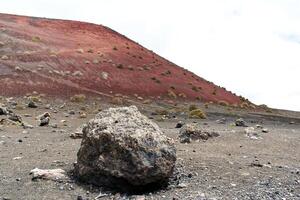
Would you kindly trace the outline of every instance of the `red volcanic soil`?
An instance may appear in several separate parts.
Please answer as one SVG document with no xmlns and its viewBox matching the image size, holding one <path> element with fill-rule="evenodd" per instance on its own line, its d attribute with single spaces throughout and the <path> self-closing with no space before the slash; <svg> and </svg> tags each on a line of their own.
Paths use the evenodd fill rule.
<svg viewBox="0 0 300 200">
<path fill-rule="evenodd" d="M 170 93 L 176 94 L 178 99 L 196 100 L 200 98 L 205 101 L 217 101 L 224 100 L 230 103 L 242 103 L 239 97 L 170 62 L 122 35 L 104 26 L 74 21 L 48 19 L 0 14 L 0 95 L 11 96 L 20 96 L 33 91 L 46 94 L 50 96 L 68 96 L 81 93 L 89 95 L 113 95 L 118 93 L 129 96 L 138 95 L 147 98 L 170 98 Z"/>
</svg>

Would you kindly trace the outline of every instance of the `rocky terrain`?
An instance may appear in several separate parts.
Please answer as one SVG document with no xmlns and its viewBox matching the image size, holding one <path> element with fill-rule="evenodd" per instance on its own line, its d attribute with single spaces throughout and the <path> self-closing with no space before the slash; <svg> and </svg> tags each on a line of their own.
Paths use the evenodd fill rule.
<svg viewBox="0 0 300 200">
<path fill-rule="evenodd" d="M 157 124 L 159 128 L 164 134 L 175 142 L 177 160 L 173 172 L 166 185 L 147 186 L 142 190 L 125 190 L 108 187 L 103 187 L 79 181 L 74 174 L 74 164 L 77 160 L 77 154 L 81 146 L 82 132 L 77 128 L 94 118 L 99 111 L 112 107 L 125 106 L 112 104 L 108 102 L 91 99 L 80 103 L 72 102 L 68 99 L 54 100 L 42 98 L 33 108 L 29 100 L 22 98 L 1 99 L 3 108 L 13 113 L 6 115 L 0 115 L 0 199 L 31 199 L 72 199 L 76 200 L 85 199 L 212 199 L 300 199 L 300 151 L 299 147 L 300 137 L 300 113 L 276 110 L 265 112 L 254 112 L 250 110 L 211 104 L 208 106 L 202 103 L 194 105 L 189 104 L 173 105 L 156 102 L 149 104 L 136 104 L 139 110 L 153 122 Z M 198 119 L 189 117 L 190 109 L 202 109 L 207 119 Z M 44 112 L 50 114 L 49 124 L 40 127 L 40 117 L 45 118 Z M 137 171 L 131 176 L 139 176 L 142 171 Z M 182 140 L 182 136 L 191 138 L 187 140 Z M 57 170 L 55 171 L 41 171 L 43 170 Z M 108 147 L 113 143 L 107 143 Z"/>
<path fill-rule="evenodd" d="M 58 20 L 0 14 L 0 200 L 59 200 L 124 199 L 141 200 L 148 199 L 197 200 L 241 199 L 258 200 L 265 199 L 269 200 L 300 199 L 300 113 L 269 108 L 265 105 L 254 105 L 248 100 L 210 82 L 170 62 L 122 35 L 104 26 L 74 21 Z"/>
</svg>

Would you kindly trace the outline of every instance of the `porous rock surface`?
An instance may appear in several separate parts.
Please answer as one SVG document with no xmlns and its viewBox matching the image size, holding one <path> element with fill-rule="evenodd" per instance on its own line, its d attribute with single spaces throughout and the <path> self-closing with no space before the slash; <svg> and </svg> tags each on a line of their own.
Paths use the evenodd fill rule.
<svg viewBox="0 0 300 200">
<path fill-rule="evenodd" d="M 207 140 L 210 138 L 219 136 L 219 133 L 212 131 L 205 130 L 198 125 L 196 124 L 185 124 L 180 130 L 179 135 L 179 139 L 181 143 L 189 143 L 193 141 L 194 140 Z"/>
<path fill-rule="evenodd" d="M 140 188 L 148 185 L 160 183 L 165 183 L 172 174 L 176 159 L 176 151 L 173 140 L 165 136 L 158 126 L 145 116 L 141 114 L 135 106 L 130 107 L 110 108 L 97 114 L 95 118 L 91 120 L 83 130 L 83 137 L 81 146 L 77 155 L 77 162 L 75 165 L 75 174 L 80 180 L 97 185 L 122 188 Z"/>
</svg>

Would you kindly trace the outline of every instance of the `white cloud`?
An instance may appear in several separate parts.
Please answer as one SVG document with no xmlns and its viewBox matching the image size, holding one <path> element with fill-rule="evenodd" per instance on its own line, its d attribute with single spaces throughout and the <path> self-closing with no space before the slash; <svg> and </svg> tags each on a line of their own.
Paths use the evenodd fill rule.
<svg viewBox="0 0 300 200">
<path fill-rule="evenodd" d="M 0 12 L 56 18 L 72 19 L 91 22 L 108 26 L 137 41 L 148 48 L 153 50 L 172 61 L 196 73 L 201 76 L 248 98 L 258 104 L 264 103 L 273 107 L 300 110 L 300 45 L 299 41 L 300 29 L 300 2 L 296 0 L 214 0 L 207 1 L 201 0 L 166 0 L 162 1 L 156 0 L 149 1 L 131 0 L 126 1 L 118 0 L 103 1 L 97 0 L 82 1 L 76 0 L 54 0 L 50 1 L 34 0 L 1 0 L 0 7 Z"/>
</svg>

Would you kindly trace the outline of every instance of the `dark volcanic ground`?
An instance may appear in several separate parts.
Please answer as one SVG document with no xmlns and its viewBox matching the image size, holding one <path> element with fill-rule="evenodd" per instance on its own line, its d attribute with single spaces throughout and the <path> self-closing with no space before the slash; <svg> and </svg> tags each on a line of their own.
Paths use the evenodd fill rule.
<svg viewBox="0 0 300 200">
<path fill-rule="evenodd" d="M 63 108 L 59 108 L 64 102 L 63 100 L 49 101 L 44 100 L 35 110 L 29 108 L 14 110 L 15 113 L 21 114 L 23 120 L 35 126 L 33 129 L 24 129 L 18 126 L 4 124 L 0 126 L 0 199 L 22 200 L 61 199 L 67 200 L 72 199 L 94 199 L 101 192 L 108 195 L 100 199 L 220 199 L 300 199 L 300 114 L 296 113 L 280 111 L 273 113 L 254 114 L 247 111 L 234 110 L 228 111 L 226 107 L 212 106 L 206 110 L 209 119 L 201 120 L 187 119 L 185 114 L 174 114 L 176 118 L 162 120 L 162 116 L 149 114 L 159 105 L 145 105 L 139 106 L 143 113 L 153 118 L 167 135 L 176 140 L 178 162 L 177 171 L 179 185 L 171 183 L 169 187 L 156 191 L 152 191 L 137 195 L 121 194 L 117 192 L 105 191 L 100 188 L 75 182 L 57 182 L 42 180 L 32 181 L 29 173 L 33 168 L 48 169 L 60 168 L 70 171 L 76 159 L 76 154 L 80 146 L 80 139 L 71 139 L 69 136 L 77 127 L 86 122 L 95 115 L 97 109 L 112 106 L 106 103 L 97 102 L 79 103 L 67 103 Z M 216 131 L 220 133 L 220 137 L 188 144 L 180 144 L 177 138 L 180 129 L 173 128 L 179 120 L 187 122 L 197 122 L 207 129 Z M 260 139 L 251 139 L 245 135 L 243 127 L 237 127 L 232 124 L 239 117 L 243 117 L 250 127 L 259 124 L 268 129 L 269 133 L 259 133 Z M 52 115 L 51 124 L 57 124 L 59 128 L 45 127 L 38 127 L 35 117 L 47 111 Z M 216 119 L 226 118 L 226 124 L 217 124 Z M 79 111 L 87 113 L 87 118 L 79 118 Z M 53 106 L 53 110 L 43 108 L 49 103 Z M 68 115 L 69 110 L 74 110 L 76 115 Z M 20 99 L 19 104 L 24 105 L 24 100 Z M 24 117 L 28 113 L 32 117 Z"/>
</svg>

